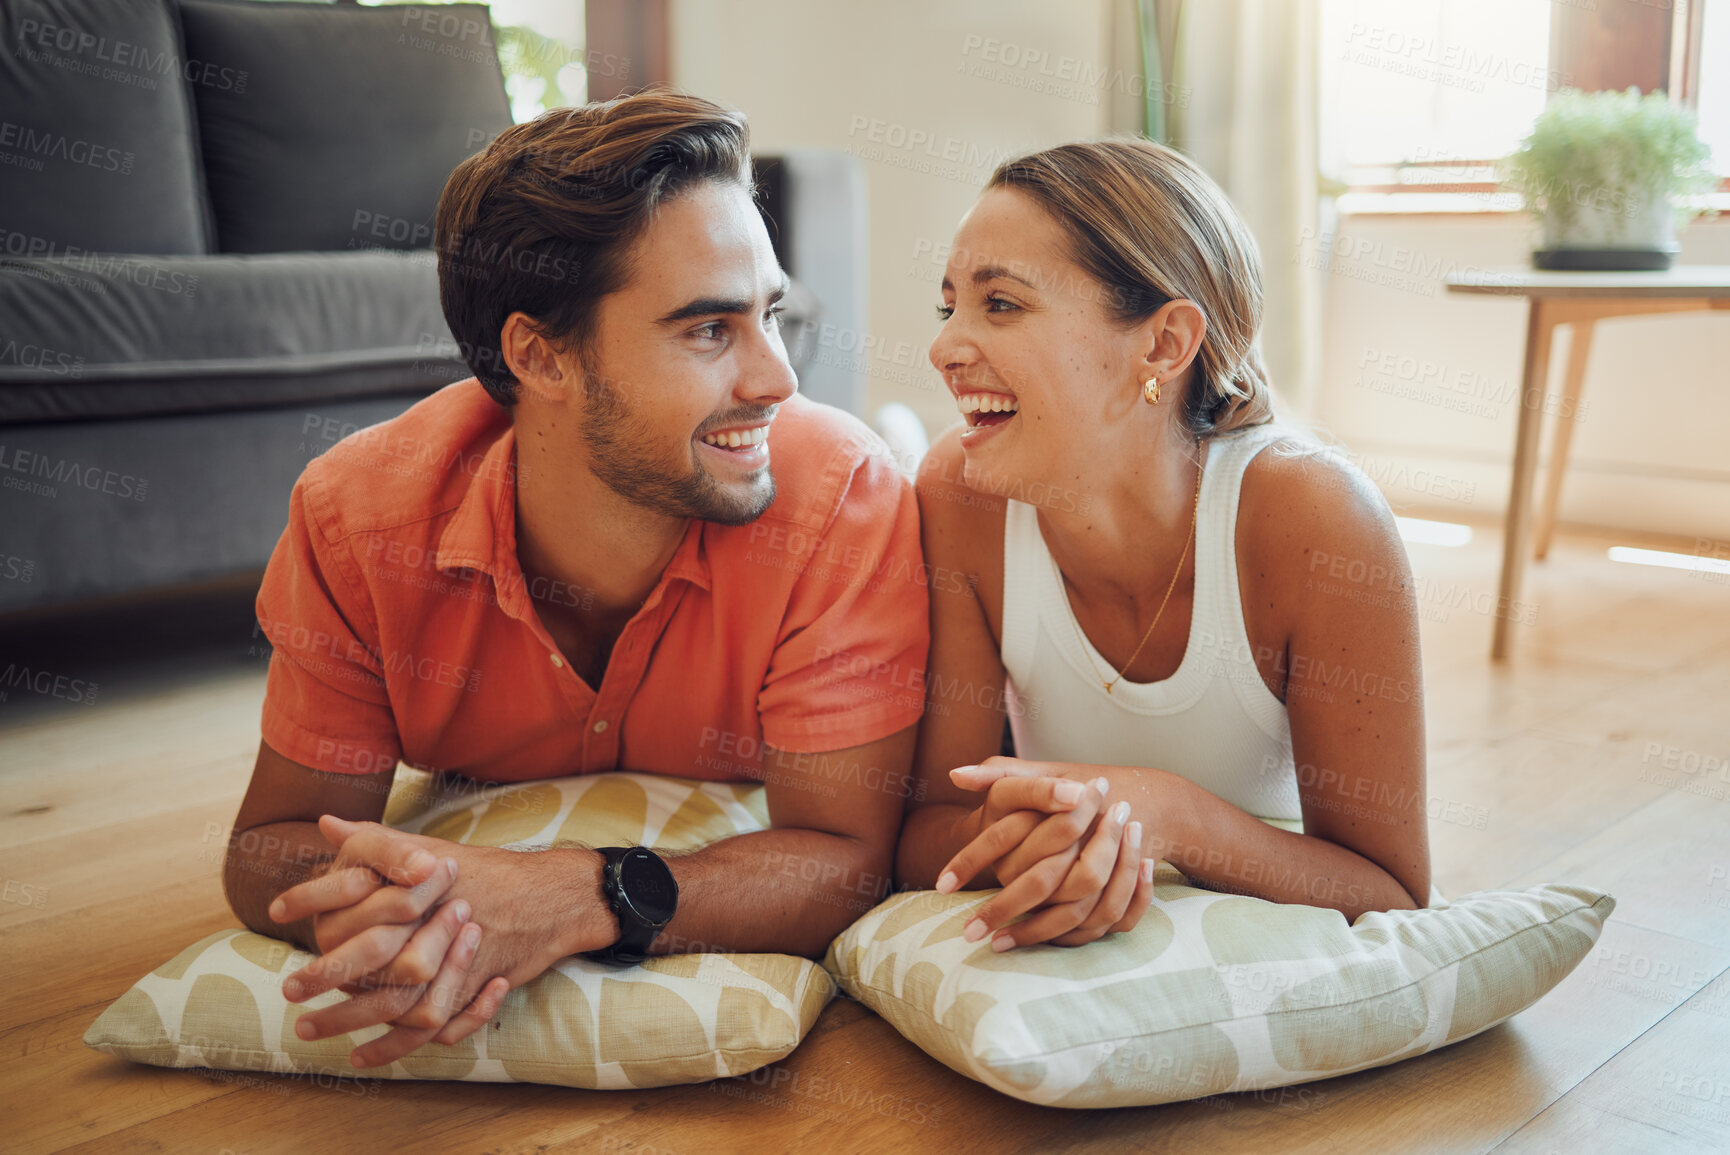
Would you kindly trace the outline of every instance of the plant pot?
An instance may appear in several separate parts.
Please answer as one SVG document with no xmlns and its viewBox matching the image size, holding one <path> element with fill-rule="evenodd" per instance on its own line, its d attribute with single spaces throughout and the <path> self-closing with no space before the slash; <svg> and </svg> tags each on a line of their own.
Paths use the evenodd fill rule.
<svg viewBox="0 0 1730 1155">
<path fill-rule="evenodd" d="M 1669 269 L 1679 248 L 1675 238 L 1675 214 L 1667 196 L 1661 193 L 1600 189 L 1597 195 L 1570 199 L 1563 214 L 1553 209 L 1543 217 L 1544 247 L 1533 253 L 1533 266 L 1542 269 L 1626 271 Z"/>
</svg>

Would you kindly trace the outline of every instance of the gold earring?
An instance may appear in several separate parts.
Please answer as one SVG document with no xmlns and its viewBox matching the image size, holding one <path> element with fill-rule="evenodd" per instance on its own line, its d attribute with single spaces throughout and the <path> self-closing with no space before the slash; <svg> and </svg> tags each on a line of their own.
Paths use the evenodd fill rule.
<svg viewBox="0 0 1730 1155">
<path fill-rule="evenodd" d="M 1143 388 L 1143 398 L 1149 405 L 1158 405 L 1160 398 L 1160 382 L 1156 375 L 1145 382 Z"/>
</svg>

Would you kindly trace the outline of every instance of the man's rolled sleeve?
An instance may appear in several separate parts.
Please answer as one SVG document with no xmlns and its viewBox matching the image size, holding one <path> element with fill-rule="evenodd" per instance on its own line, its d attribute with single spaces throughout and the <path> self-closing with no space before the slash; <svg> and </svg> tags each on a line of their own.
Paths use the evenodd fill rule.
<svg viewBox="0 0 1730 1155">
<path fill-rule="evenodd" d="M 260 631 L 273 647 L 261 724 L 263 741 L 290 760 L 315 769 L 347 773 L 376 773 L 393 770 L 401 752 L 399 735 L 386 690 L 377 643 L 377 629 L 361 580 L 345 542 L 331 540 L 320 523 L 314 491 L 304 475 L 291 494 L 289 523 L 269 562 L 256 605 Z"/>
<path fill-rule="evenodd" d="M 918 722 L 923 712 L 927 652 L 929 644 L 928 597 L 914 490 L 883 454 L 871 454 L 858 466 L 834 515 L 796 581 L 779 643 L 758 700 L 764 740 L 777 749 L 801 753 L 845 749 L 879 740 Z"/>
</svg>

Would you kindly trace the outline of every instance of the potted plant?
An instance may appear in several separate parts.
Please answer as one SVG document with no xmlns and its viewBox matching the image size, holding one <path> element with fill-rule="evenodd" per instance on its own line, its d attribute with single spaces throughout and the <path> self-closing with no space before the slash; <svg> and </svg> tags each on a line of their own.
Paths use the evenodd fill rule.
<svg viewBox="0 0 1730 1155">
<path fill-rule="evenodd" d="M 1699 140 L 1694 113 L 1657 92 L 1642 96 L 1632 86 L 1624 92 L 1563 90 L 1554 95 L 1536 120 L 1532 132 L 1503 164 L 1503 184 L 1522 195 L 1527 209 L 1543 222 L 1543 247 L 1533 252 L 1533 265 L 1542 269 L 1649 270 L 1669 268 L 1676 252 L 1675 229 L 1701 210 L 1682 205 L 1677 198 L 1712 189 L 1718 180 L 1709 167 L 1710 150 Z"/>
</svg>

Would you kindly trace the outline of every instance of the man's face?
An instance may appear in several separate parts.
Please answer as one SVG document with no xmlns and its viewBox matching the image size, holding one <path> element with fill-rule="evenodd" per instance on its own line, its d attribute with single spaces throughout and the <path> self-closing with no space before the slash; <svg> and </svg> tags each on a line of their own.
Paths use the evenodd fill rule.
<svg viewBox="0 0 1730 1155">
<path fill-rule="evenodd" d="M 632 250 L 628 285 L 600 301 L 583 395 L 582 438 L 593 473 L 617 493 L 640 506 L 671 516 L 700 518 L 730 525 L 750 523 L 767 509 L 775 496 L 767 436 L 778 405 L 796 391 L 797 383 L 786 356 L 776 312 L 786 284 L 760 216 L 747 191 L 737 184 L 705 181 L 664 202 Z"/>
</svg>

